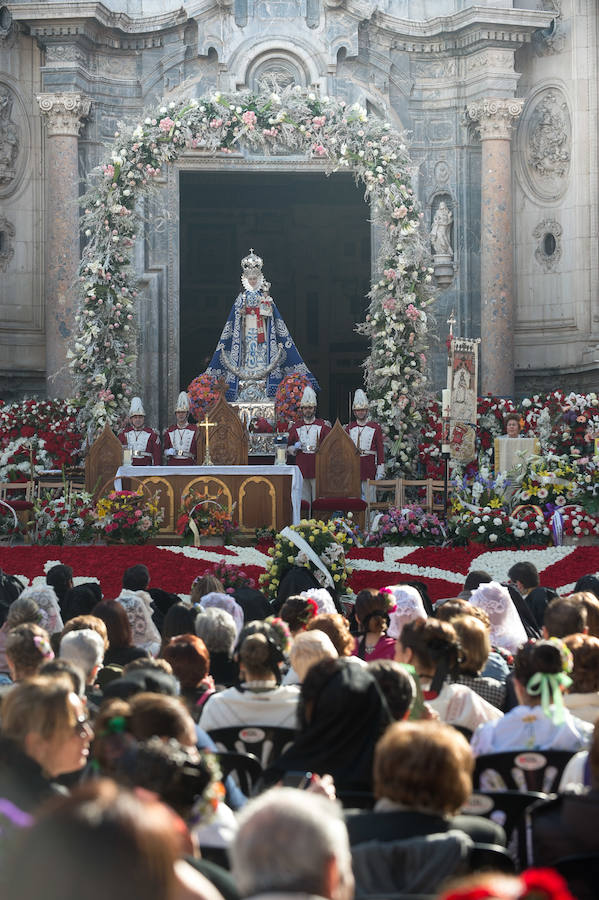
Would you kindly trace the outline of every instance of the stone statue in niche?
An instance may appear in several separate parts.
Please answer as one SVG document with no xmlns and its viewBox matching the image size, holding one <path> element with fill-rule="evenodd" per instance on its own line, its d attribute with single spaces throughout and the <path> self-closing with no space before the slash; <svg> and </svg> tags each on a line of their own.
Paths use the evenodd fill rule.
<svg viewBox="0 0 599 900">
<path fill-rule="evenodd" d="M 14 179 L 16 174 L 15 165 L 19 149 L 19 126 L 11 120 L 13 97 L 7 92 L 0 92 L 0 184 L 8 184 Z"/>
<path fill-rule="evenodd" d="M 437 210 L 433 218 L 430 236 L 432 249 L 435 255 L 447 255 L 453 257 L 453 249 L 451 243 L 451 228 L 453 221 L 453 215 L 445 201 L 441 201 Z"/>
<path fill-rule="evenodd" d="M 569 146 L 569 137 L 565 120 L 559 108 L 557 97 L 551 92 L 538 106 L 536 112 L 536 120 L 531 131 L 529 141 L 529 162 L 541 176 L 563 177 L 566 173 L 570 159 Z"/>
</svg>

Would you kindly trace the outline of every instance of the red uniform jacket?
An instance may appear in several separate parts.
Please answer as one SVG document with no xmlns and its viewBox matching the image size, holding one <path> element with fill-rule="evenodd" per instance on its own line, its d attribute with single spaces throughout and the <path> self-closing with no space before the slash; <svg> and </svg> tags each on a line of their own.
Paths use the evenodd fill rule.
<svg viewBox="0 0 599 900">
<path fill-rule="evenodd" d="M 292 446 L 299 441 L 302 445 L 302 449 L 298 449 L 295 458 L 296 462 L 299 467 L 304 479 L 315 479 L 315 453 L 326 436 L 331 430 L 331 426 L 325 420 L 316 418 L 311 424 L 306 424 L 302 419 L 293 423 L 288 436 L 288 446 Z"/>
<path fill-rule="evenodd" d="M 123 431 L 119 433 L 118 438 L 123 445 L 132 451 L 132 465 L 139 466 L 144 466 L 161 465 L 161 458 L 160 439 L 158 434 L 152 429 L 146 426 L 140 431 L 136 431 L 130 424 Z"/>
<path fill-rule="evenodd" d="M 360 481 L 375 479 L 377 466 L 384 463 L 383 433 L 380 425 L 374 421 L 370 421 L 360 424 L 356 421 L 352 421 L 344 428 L 360 452 Z"/>
<path fill-rule="evenodd" d="M 164 442 L 165 464 L 170 465 L 181 466 L 195 465 L 197 458 L 197 444 L 196 427 L 190 424 L 180 428 L 176 424 L 167 429 L 164 436 Z M 172 449 L 176 452 L 173 454 L 165 452 Z"/>
</svg>

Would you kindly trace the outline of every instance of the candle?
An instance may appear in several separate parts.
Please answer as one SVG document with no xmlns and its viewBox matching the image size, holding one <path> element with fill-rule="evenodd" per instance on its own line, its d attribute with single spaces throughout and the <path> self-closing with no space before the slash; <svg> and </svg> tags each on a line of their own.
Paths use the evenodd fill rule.
<svg viewBox="0 0 599 900">
<path fill-rule="evenodd" d="M 451 401 L 451 391 L 448 389 L 442 389 L 442 416 L 447 419 L 450 415 Z"/>
</svg>

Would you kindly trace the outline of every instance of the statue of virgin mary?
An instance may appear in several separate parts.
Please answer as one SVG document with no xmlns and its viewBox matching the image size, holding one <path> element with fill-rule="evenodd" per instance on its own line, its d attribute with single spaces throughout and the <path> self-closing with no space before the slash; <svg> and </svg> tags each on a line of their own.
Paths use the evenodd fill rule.
<svg viewBox="0 0 599 900">
<path fill-rule="evenodd" d="M 243 289 L 235 300 L 206 373 L 224 380 L 227 385 L 226 400 L 231 401 L 257 401 L 274 397 L 278 386 L 283 377 L 292 374 L 304 374 L 309 378 L 315 390 L 319 390 L 318 383 L 303 361 L 290 335 L 286 325 L 269 292 L 270 286 L 262 272 L 263 261 L 251 248 L 249 254 L 241 260 L 242 275 L 241 280 Z"/>
</svg>

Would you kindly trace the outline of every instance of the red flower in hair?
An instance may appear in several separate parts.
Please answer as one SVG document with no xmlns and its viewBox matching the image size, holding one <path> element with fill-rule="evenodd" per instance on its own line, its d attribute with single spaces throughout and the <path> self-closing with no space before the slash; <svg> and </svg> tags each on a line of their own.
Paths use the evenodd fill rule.
<svg viewBox="0 0 599 900">
<path fill-rule="evenodd" d="M 521 894 L 522 900 L 534 896 L 535 900 L 571 900 L 576 900 L 569 890 L 566 882 L 562 876 L 554 870 L 549 868 L 540 868 L 538 869 L 530 869 L 522 873 L 520 877 L 525 887 L 525 891 Z"/>
</svg>

